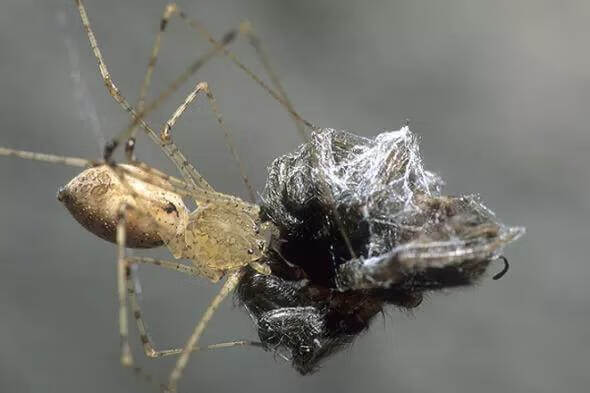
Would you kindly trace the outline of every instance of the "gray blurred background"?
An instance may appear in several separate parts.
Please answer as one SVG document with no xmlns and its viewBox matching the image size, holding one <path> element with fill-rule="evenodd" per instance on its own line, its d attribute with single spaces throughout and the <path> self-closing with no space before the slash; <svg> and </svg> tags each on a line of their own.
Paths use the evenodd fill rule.
<svg viewBox="0 0 590 393">
<path fill-rule="evenodd" d="M 411 118 L 413 130 L 421 136 L 426 165 L 446 179 L 448 193 L 478 193 L 506 224 L 527 226 L 526 236 L 505 250 L 513 269 L 497 283 L 488 278 L 476 287 L 431 296 L 412 316 L 391 310 L 349 349 L 327 361 L 320 373 L 302 378 L 286 363 L 256 349 L 237 349 L 198 354 L 190 364 L 181 391 L 300 392 L 524 392 L 585 391 L 589 383 L 590 298 L 588 248 L 590 144 L 587 113 L 590 96 L 589 1 L 376 1 L 178 0 L 187 13 L 206 24 L 218 37 L 245 18 L 251 20 L 266 46 L 298 111 L 313 123 L 372 136 L 385 129 L 398 129 L 405 118 Z M 157 390 L 119 366 L 114 247 L 88 234 L 72 219 L 55 198 L 57 189 L 77 173 L 73 168 L 0 157 L 0 392 L 153 392 Z M 97 159 L 101 143 L 126 125 L 126 116 L 105 92 L 72 1 L 3 0 L 0 5 L 0 145 Z M 220 57 L 204 68 L 197 78 L 209 82 L 236 137 L 240 152 L 256 189 L 262 190 L 268 162 L 301 143 L 285 111 L 229 62 Z M 135 102 L 164 4 L 162 0 L 87 1 L 88 12 L 114 78 L 125 95 Z M 145 314 L 155 343 L 162 349 L 183 343 L 218 285 L 146 267 L 141 270 Z M 198 104 L 177 124 L 175 139 L 207 178 L 219 191 L 247 195 L 207 106 Z M 154 77 L 153 97 L 208 45 L 179 22 L 171 23 Z M 216 316 L 203 342 L 257 337 L 247 313 L 227 302 Z M 160 152 L 142 136 L 139 141 L 139 156 L 158 168 L 173 171 Z M 162 380 L 172 365 L 171 360 L 147 360 L 138 349 L 136 360 Z M 149 119 L 160 125 L 187 93 L 189 85 Z M 238 42 L 234 51 L 256 70 L 261 71 L 248 45 Z M 168 258 L 164 249 L 149 254 Z"/>
</svg>

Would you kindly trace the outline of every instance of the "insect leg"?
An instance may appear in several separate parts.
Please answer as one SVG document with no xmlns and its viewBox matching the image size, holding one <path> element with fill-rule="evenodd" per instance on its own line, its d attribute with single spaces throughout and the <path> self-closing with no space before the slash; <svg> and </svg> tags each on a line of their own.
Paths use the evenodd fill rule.
<svg viewBox="0 0 590 393">
<path fill-rule="evenodd" d="M 226 281 L 218 293 L 213 299 L 208 307 L 203 314 L 201 318 L 183 349 L 182 353 L 178 359 L 174 368 L 170 375 L 168 390 L 175 393 L 178 382 L 190 358 L 191 353 L 197 345 L 199 340 L 213 315 L 223 300 L 234 290 L 237 285 L 241 275 L 239 270 L 228 275 Z"/>
</svg>

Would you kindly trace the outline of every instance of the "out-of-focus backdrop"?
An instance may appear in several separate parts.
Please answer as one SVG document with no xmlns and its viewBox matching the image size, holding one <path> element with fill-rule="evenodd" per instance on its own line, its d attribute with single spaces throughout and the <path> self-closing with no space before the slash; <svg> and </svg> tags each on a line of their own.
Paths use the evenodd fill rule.
<svg viewBox="0 0 590 393">
<path fill-rule="evenodd" d="M 526 236 L 505 250 L 513 269 L 497 283 L 488 278 L 478 286 L 431 296 L 412 316 L 392 309 L 349 349 L 333 357 L 313 376 L 301 377 L 285 362 L 257 349 L 237 349 L 198 354 L 189 365 L 182 391 L 299 392 L 527 392 L 582 391 L 589 385 L 590 329 L 589 199 L 590 139 L 587 114 L 590 97 L 590 3 L 586 1 L 374 1 L 178 0 L 185 12 L 208 26 L 218 37 L 247 17 L 262 38 L 297 109 L 313 123 L 374 137 L 380 130 L 398 129 L 406 117 L 421 137 L 426 166 L 444 176 L 448 193 L 478 193 L 506 224 L 527 226 Z M 84 231 L 55 199 L 57 189 L 77 173 L 71 168 L 0 157 L 0 392 L 148 392 L 156 390 L 119 366 L 114 247 Z M 0 7 L 0 145 L 43 152 L 98 158 L 100 144 L 126 125 L 126 116 L 105 92 L 72 1 L 3 0 Z M 195 79 L 208 81 L 236 138 L 239 151 L 257 191 L 264 185 L 267 164 L 276 156 L 294 149 L 301 142 L 285 111 L 225 58 L 218 58 L 203 69 Z M 113 77 L 127 97 L 135 102 L 165 1 L 127 0 L 121 1 L 87 0 L 88 12 Z M 161 349 L 182 344 L 218 286 L 146 267 L 141 270 L 145 314 L 154 340 Z M 175 139 L 217 190 L 246 196 L 240 178 L 206 105 L 198 104 L 175 127 Z M 179 21 L 171 22 L 154 76 L 152 98 L 208 46 Z M 257 337 L 247 313 L 227 302 L 215 317 L 203 341 Z M 155 166 L 173 171 L 164 158 L 142 135 L 139 139 L 139 156 Z M 136 361 L 163 380 L 172 364 L 170 360 L 147 360 L 138 349 Z M 188 92 L 188 85 L 149 120 L 160 125 Z M 258 72 L 262 70 L 245 42 L 231 48 Z M 167 258 L 165 249 L 150 254 Z M 135 335 L 134 348 L 141 348 Z"/>
</svg>

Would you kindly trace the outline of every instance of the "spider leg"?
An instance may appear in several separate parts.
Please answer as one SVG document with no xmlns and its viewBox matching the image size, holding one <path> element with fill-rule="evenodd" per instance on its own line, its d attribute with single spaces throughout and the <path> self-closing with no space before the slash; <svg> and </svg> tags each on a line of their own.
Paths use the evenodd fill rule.
<svg viewBox="0 0 590 393">
<path fill-rule="evenodd" d="M 158 358 L 182 353 L 183 348 L 160 350 L 156 350 L 152 339 L 148 333 L 146 325 L 143 319 L 141 308 L 135 287 L 132 278 L 133 273 L 131 270 L 127 276 L 127 287 L 131 308 L 132 314 L 136 322 L 140 337 L 146 356 L 150 358 Z M 199 276 L 198 270 L 192 266 L 186 265 L 173 261 L 166 261 L 157 259 L 141 257 L 128 257 L 127 261 L 129 265 L 140 264 L 147 264 L 177 271 L 197 277 Z M 260 343 L 247 340 L 236 340 L 232 341 L 213 344 L 202 347 L 194 347 L 193 351 L 221 349 L 244 346 L 260 346 Z"/>
<path fill-rule="evenodd" d="M 169 377 L 168 388 L 169 392 L 176 392 L 178 382 L 182 376 L 183 372 L 187 365 L 191 354 L 198 343 L 209 322 L 223 300 L 234 290 L 238 283 L 241 276 L 241 271 L 235 271 L 229 274 L 224 284 L 218 293 L 213 299 L 210 304 L 201 317 L 192 334 L 185 345 L 181 354 L 177 361 L 175 366 Z"/>
<path fill-rule="evenodd" d="M 140 91 L 137 111 L 132 107 L 122 95 L 112 79 L 100 50 L 89 20 L 82 0 L 76 0 L 82 22 L 88 37 L 92 51 L 98 62 L 100 74 L 110 95 L 128 112 L 132 115 L 133 120 L 130 126 L 107 144 L 104 155 L 105 160 L 109 161 L 115 149 L 123 140 L 127 139 L 125 151 L 129 160 L 134 160 L 134 154 L 135 140 L 134 136 L 136 125 L 139 124 L 156 144 L 165 152 L 181 172 L 186 182 L 195 186 L 206 184 L 201 176 L 180 151 L 171 141 L 158 140 L 156 135 L 142 117 L 153 107 L 145 108 L 145 100 L 161 45 L 162 36 L 171 17 L 177 15 L 193 28 L 206 37 L 214 47 L 210 56 L 206 56 L 186 73 L 182 76 L 191 74 L 215 54 L 220 51 L 231 60 L 274 98 L 285 107 L 295 122 L 300 133 L 304 135 L 302 124 L 313 127 L 310 123 L 302 119 L 294 110 L 270 62 L 250 24 L 246 22 L 242 23 L 237 31 L 246 37 L 255 50 L 274 88 L 278 90 L 278 93 L 269 86 L 246 66 L 231 52 L 224 47 L 236 37 L 236 30 L 229 31 L 221 42 L 216 41 L 199 23 L 190 18 L 173 3 L 169 3 L 165 8 L 160 23 L 160 28 L 155 40 L 146 72 Z M 210 104 L 223 131 L 232 155 L 239 166 L 242 179 L 246 186 L 251 200 L 255 199 L 254 194 L 232 141 L 229 131 L 225 125 L 216 104 L 215 98 L 209 90 L 207 94 Z"/>
<path fill-rule="evenodd" d="M 140 90 L 138 101 L 136 107 L 140 117 L 145 117 L 144 113 L 145 101 L 149 87 L 151 83 L 152 76 L 156 63 L 161 44 L 162 37 L 169 20 L 172 15 L 176 12 L 175 4 L 171 3 L 166 5 L 160 21 L 160 28 L 156 36 L 148 63 L 148 64 Z M 137 122 L 133 121 L 133 125 L 127 133 L 126 138 L 125 151 L 128 162 L 134 162 L 136 159 L 134 154 L 135 142 L 135 136 L 137 128 Z M 122 139 L 118 136 L 119 141 Z"/>
<path fill-rule="evenodd" d="M 270 79 L 274 89 L 266 83 L 256 74 L 240 60 L 230 50 L 223 46 L 219 41 L 215 40 L 205 27 L 195 20 L 187 16 L 185 12 L 179 11 L 179 16 L 192 28 L 207 39 L 214 46 L 221 47 L 222 54 L 229 58 L 232 62 L 252 79 L 257 84 L 282 106 L 283 106 L 295 121 L 311 129 L 317 129 L 317 127 L 301 117 L 294 109 L 291 103 L 286 96 L 285 92 L 272 66 L 266 53 L 262 48 L 260 40 L 255 34 L 251 25 L 249 22 L 243 22 L 240 26 L 239 30 L 241 34 L 247 36 L 249 42 L 254 48 Z M 302 135 L 306 140 L 306 134 L 302 131 Z"/>
<path fill-rule="evenodd" d="M 134 363 L 128 337 L 128 328 L 127 305 L 123 287 L 126 287 L 130 300 L 132 312 L 138 328 L 145 353 L 148 357 L 153 358 L 175 355 L 182 353 L 183 349 L 155 350 L 152 342 L 149 337 L 145 324 L 143 320 L 133 281 L 131 265 L 136 264 L 149 264 L 184 273 L 194 277 L 200 277 L 198 270 L 190 266 L 171 261 L 165 261 L 151 258 L 137 257 L 126 257 L 125 252 L 126 211 L 130 208 L 126 204 L 122 204 L 119 209 L 119 220 L 117 226 L 117 279 L 119 310 L 119 325 L 121 341 L 121 362 L 124 367 L 132 367 Z M 252 345 L 259 346 L 262 344 L 245 340 L 230 341 L 201 347 L 192 347 L 192 351 L 220 349 Z M 147 382 L 154 382 L 151 374 L 147 373 L 140 367 L 135 366 L 133 371 L 139 375 L 143 375 Z"/>
<path fill-rule="evenodd" d="M 165 7 L 163 13 L 151 52 L 143 82 L 140 89 L 137 107 L 140 117 L 144 117 L 150 112 L 155 109 L 168 97 L 181 86 L 184 82 L 210 59 L 221 50 L 221 47 L 214 46 L 208 51 L 200 57 L 182 74 L 155 100 L 146 107 L 145 102 L 147 94 L 158 57 L 162 42 L 163 36 L 170 19 L 178 14 L 178 6 L 174 3 L 168 3 Z M 127 128 L 119 133 L 115 138 L 117 145 L 126 139 L 125 150 L 129 161 L 135 161 L 134 151 L 135 143 L 135 138 L 138 121 L 134 120 Z M 227 45 L 233 41 L 237 33 L 233 30 L 224 35 L 222 45 Z"/>
<path fill-rule="evenodd" d="M 186 98 L 185 101 L 181 104 L 164 125 L 160 134 L 160 139 L 166 143 L 172 143 L 172 136 L 171 131 L 177 121 L 193 101 L 201 94 L 205 95 L 209 103 L 209 105 L 216 118 L 219 125 L 223 132 L 233 157 L 236 162 L 238 163 L 242 179 L 248 191 L 251 201 L 255 201 L 255 194 L 253 189 L 249 182 L 246 172 L 239 157 L 231 136 L 231 133 L 227 127 L 218 108 L 216 100 L 211 90 L 206 82 L 199 82 Z M 204 178 L 199 186 L 206 188 L 204 184 L 206 184 Z"/>
<path fill-rule="evenodd" d="M 248 75 L 251 79 L 265 90 L 287 110 L 292 118 L 301 137 L 305 140 L 307 136 L 303 125 L 314 127 L 310 123 L 302 119 L 295 110 L 284 89 L 270 60 L 250 22 L 242 22 L 237 29 L 231 29 L 219 40 L 215 40 L 206 28 L 180 10 L 176 3 L 168 3 L 165 7 L 156 36 L 140 92 L 137 107 L 140 119 L 153 111 L 205 64 L 219 53 L 223 54 Z M 171 19 L 177 15 L 189 26 L 210 42 L 212 48 L 203 55 L 198 58 L 155 99 L 146 106 L 145 101 L 161 45 L 163 35 Z M 234 55 L 227 47 L 231 42 L 240 37 L 245 37 L 254 50 L 271 82 L 272 88 Z M 138 119 L 134 119 L 128 127 L 122 131 L 113 139 L 112 144 L 119 145 L 127 138 L 126 149 L 128 160 L 134 160 L 133 152 L 135 145 L 135 136 Z"/>
<path fill-rule="evenodd" d="M 279 94 L 282 101 L 295 125 L 297 131 L 304 142 L 308 136 L 304 127 L 305 123 L 301 121 L 293 113 L 297 114 L 273 66 L 271 65 L 270 58 L 264 49 L 261 43 L 261 39 L 256 34 L 251 23 L 248 20 L 240 24 L 239 30 L 242 36 L 245 36 L 250 44 L 254 49 L 258 58 L 271 81 L 271 83 L 274 88 Z M 235 56 L 228 49 L 227 53 L 235 58 Z"/>
<path fill-rule="evenodd" d="M 96 163 L 90 160 L 76 157 L 59 156 L 59 155 L 40 153 L 13 149 L 4 147 L 0 147 L 0 156 L 10 156 L 30 160 L 38 161 L 77 167 L 89 167 L 95 165 Z"/>
<path fill-rule="evenodd" d="M 194 167 L 188 161 L 179 149 L 172 143 L 165 143 L 161 141 L 157 133 L 152 129 L 123 96 L 112 79 L 102 55 L 92 28 L 84 5 L 82 0 L 75 0 L 80 14 L 81 20 L 88 37 L 92 51 L 98 63 L 99 72 L 109 93 L 113 98 L 124 110 L 130 114 L 133 120 L 137 122 L 148 135 L 162 150 L 175 165 L 181 173 L 187 183 L 197 186 L 200 176 Z M 104 158 L 107 162 L 111 161 L 112 155 L 119 142 L 115 139 L 106 145 L 104 153 Z"/>
<path fill-rule="evenodd" d="M 121 356 L 120 360 L 122 365 L 130 368 L 133 364 L 133 359 L 129 343 L 128 334 L 127 304 L 126 299 L 126 283 L 131 273 L 126 258 L 126 218 L 128 206 L 125 202 L 119 206 L 119 214 L 116 232 L 117 246 L 117 287 L 119 311 L 119 331 L 121 344 Z"/>
<path fill-rule="evenodd" d="M 151 79 L 156 63 L 161 45 L 162 38 L 169 21 L 172 16 L 177 13 L 177 6 L 173 3 L 168 3 L 165 7 L 160 22 L 160 27 L 155 39 L 142 85 L 140 89 L 137 107 L 138 111 L 142 113 L 145 106 L 145 101 L 151 81 Z"/>
</svg>

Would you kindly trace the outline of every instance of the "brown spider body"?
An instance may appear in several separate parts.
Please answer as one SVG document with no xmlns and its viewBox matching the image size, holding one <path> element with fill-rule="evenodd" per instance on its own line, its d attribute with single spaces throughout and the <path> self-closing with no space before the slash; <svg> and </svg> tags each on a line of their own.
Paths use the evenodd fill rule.
<svg viewBox="0 0 590 393">
<path fill-rule="evenodd" d="M 152 216 L 142 213 L 137 208 L 137 203 L 112 169 L 107 165 L 100 165 L 85 170 L 72 179 L 69 183 L 59 190 L 58 197 L 75 219 L 85 228 L 97 236 L 112 243 L 116 243 L 116 229 L 118 221 L 120 207 L 125 204 L 129 207 L 127 215 L 126 240 L 126 246 L 132 248 L 152 248 L 164 245 L 164 239 L 175 236 L 181 224 L 187 222 L 189 213 L 180 196 L 161 187 L 154 183 L 150 184 L 136 178 L 126 177 L 127 185 L 142 198 L 142 207 L 150 210 Z M 120 165 L 130 171 L 140 173 L 146 171 L 131 165 Z M 153 225 L 153 221 L 157 221 L 157 225 Z"/>
<path fill-rule="evenodd" d="M 155 177 L 150 169 L 126 164 L 115 167 L 100 165 L 84 170 L 59 191 L 58 198 L 81 225 L 95 235 L 112 243 L 117 243 L 116 231 L 123 205 L 126 211 L 126 246 L 132 248 L 153 248 L 166 245 L 175 258 L 189 259 L 201 274 L 213 281 L 218 281 L 228 271 L 236 270 L 249 264 L 259 267 L 257 263 L 262 257 L 265 241 L 265 230 L 267 226 L 260 223 L 258 206 L 245 202 L 239 198 L 207 190 L 202 200 L 197 200 L 197 207 L 192 213 L 185 205 L 181 196 L 169 190 L 174 186 L 165 179 Z M 126 171 L 124 177 L 116 173 L 117 169 Z"/>
</svg>

